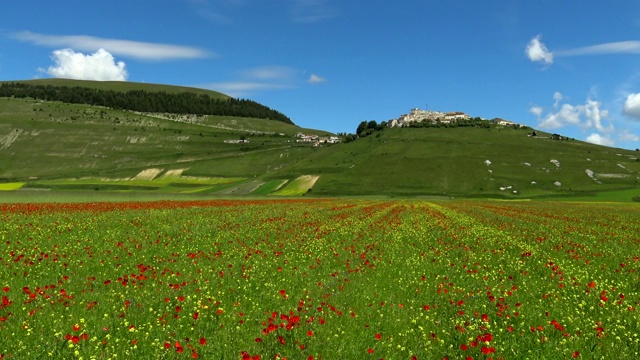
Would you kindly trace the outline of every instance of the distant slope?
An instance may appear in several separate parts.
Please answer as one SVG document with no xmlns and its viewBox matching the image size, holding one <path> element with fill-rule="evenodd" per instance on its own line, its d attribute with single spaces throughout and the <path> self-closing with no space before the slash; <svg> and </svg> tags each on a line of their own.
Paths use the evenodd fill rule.
<svg viewBox="0 0 640 360">
<path fill-rule="evenodd" d="M 317 152 L 292 166 L 270 175 L 274 177 L 291 178 L 300 175 L 311 174 L 320 176 L 313 189 L 313 195 L 370 195 L 413 196 L 427 195 L 508 197 L 513 198 L 585 194 L 612 190 L 638 188 L 640 179 L 639 152 L 605 147 L 573 140 L 552 140 L 550 135 L 542 133 L 536 137 L 529 137 L 530 130 L 505 127 L 492 129 L 462 128 L 412 128 L 386 129 L 374 135 Z"/>
<path fill-rule="evenodd" d="M 295 134 L 299 132 L 311 132 L 321 135 L 327 132 L 305 129 L 282 122 L 253 118 L 226 116 L 199 116 L 184 114 L 167 114 L 143 113 L 92 106 L 30 99 L 0 98 L 0 182 L 31 180 L 90 177 L 129 178 L 148 168 L 185 169 L 184 176 L 241 177 L 256 177 L 282 167 L 313 152 L 312 146 L 295 143 Z M 230 143 L 226 141 L 244 139 L 247 143 Z"/>
<path fill-rule="evenodd" d="M 49 81 L 45 83 L 38 83 L 33 81 L 11 82 L 0 82 L 0 97 L 28 98 L 77 104 L 83 104 L 135 111 L 186 114 L 250 117 L 281 121 L 286 123 L 294 124 L 287 116 L 275 110 L 251 100 L 229 98 L 215 92 L 208 93 L 203 91 L 195 92 L 190 88 L 177 88 L 170 86 L 138 84 L 129 87 L 126 82 L 113 82 L 102 85 L 98 82 L 91 82 L 71 80 Z M 171 89 L 169 93 L 163 89 Z"/>
</svg>

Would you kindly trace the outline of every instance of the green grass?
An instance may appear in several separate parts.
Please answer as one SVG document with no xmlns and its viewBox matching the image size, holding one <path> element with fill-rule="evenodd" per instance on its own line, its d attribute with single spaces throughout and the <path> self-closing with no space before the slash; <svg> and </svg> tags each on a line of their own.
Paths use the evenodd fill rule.
<svg viewBox="0 0 640 360">
<path fill-rule="evenodd" d="M 239 122 L 231 118 L 208 117 L 200 119 L 202 123 L 191 123 L 183 119 L 167 119 L 151 115 L 97 108 L 83 105 L 0 98 L 0 147 L 11 156 L 0 156 L 0 181 L 7 182 L 91 177 L 96 178 L 129 178 L 148 168 L 185 169 L 184 175 L 207 177 L 253 177 L 282 166 L 312 151 L 309 146 L 301 146 L 293 142 L 293 137 L 301 128 L 274 121 L 255 119 L 243 119 Z M 225 140 L 238 139 L 242 136 L 250 140 L 249 144 L 226 144 Z M 243 128 L 250 125 L 260 129 L 252 133 Z"/>
<path fill-rule="evenodd" d="M 562 199 L 556 197 L 555 200 L 573 201 L 586 202 L 637 202 L 638 197 L 640 197 L 640 189 L 630 189 L 614 191 L 605 191 L 594 193 L 588 196 L 584 196 L 566 197 Z"/>
<path fill-rule="evenodd" d="M 23 187 L 26 184 L 23 182 L 15 182 L 11 183 L 0 183 L 0 191 L 12 191 L 17 190 Z"/>
<path fill-rule="evenodd" d="M 375 136 L 366 137 L 346 144 L 335 145 L 313 153 L 292 166 L 270 175 L 274 177 L 289 178 L 305 174 L 319 174 L 320 178 L 313 188 L 313 195 L 369 195 L 384 194 L 401 197 L 430 195 L 451 196 L 476 196 L 514 199 L 574 195 L 584 192 L 599 192 L 639 187 L 640 163 L 636 161 L 637 152 L 604 147 L 577 141 L 555 141 L 548 138 L 533 138 L 526 136 L 530 130 L 498 129 L 485 130 L 470 128 L 428 128 L 422 129 L 405 128 L 401 129 L 386 129 Z M 594 171 L 597 182 L 587 176 L 586 169 Z M 625 178 L 599 177 L 600 175 L 622 174 Z M 558 160 L 561 167 L 556 167 L 550 160 Z M 553 185 L 558 180 L 562 186 Z M 492 161 L 490 165 L 485 164 L 486 160 Z"/>
<path fill-rule="evenodd" d="M 285 185 L 287 181 L 285 180 L 271 180 L 261 185 L 259 188 L 252 192 L 252 194 L 257 195 L 267 195 L 272 193 L 278 190 L 283 186 Z"/>
<path fill-rule="evenodd" d="M 286 184 L 285 184 L 283 188 L 276 191 L 272 193 L 273 195 L 286 196 L 294 196 L 306 194 L 310 189 L 312 189 L 314 184 L 317 180 L 317 176 L 307 175 L 303 175 Z"/>
</svg>

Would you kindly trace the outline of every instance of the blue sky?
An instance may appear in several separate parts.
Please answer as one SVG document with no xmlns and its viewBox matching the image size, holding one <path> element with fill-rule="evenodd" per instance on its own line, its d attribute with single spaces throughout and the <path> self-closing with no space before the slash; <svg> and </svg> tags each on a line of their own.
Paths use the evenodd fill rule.
<svg viewBox="0 0 640 360">
<path fill-rule="evenodd" d="M 97 1 L 71 0 L 0 0 L 0 81 L 60 77 L 157 83 L 201 87 L 220 91 L 236 97 L 252 99 L 287 114 L 297 125 L 337 132 L 353 132 L 362 120 L 388 121 L 416 107 L 442 111 L 461 111 L 484 118 L 500 117 L 540 129 L 596 143 L 631 149 L 640 148 L 640 1 L 545 1 L 315 0 L 123 0 Z"/>
</svg>

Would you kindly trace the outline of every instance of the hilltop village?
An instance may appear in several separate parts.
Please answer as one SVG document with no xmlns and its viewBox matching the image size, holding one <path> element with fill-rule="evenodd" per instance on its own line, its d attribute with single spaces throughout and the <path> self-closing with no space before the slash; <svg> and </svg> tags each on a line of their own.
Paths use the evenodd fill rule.
<svg viewBox="0 0 640 360">
<path fill-rule="evenodd" d="M 387 122 L 387 127 L 408 127 L 416 124 L 417 123 L 428 122 L 432 124 L 451 124 L 459 121 L 472 120 L 471 116 L 463 112 L 444 112 L 414 108 L 410 112 L 409 114 L 404 114 L 396 119 L 392 119 Z M 490 121 L 497 125 L 520 127 L 524 126 L 511 121 L 498 118 L 490 120 Z"/>
</svg>

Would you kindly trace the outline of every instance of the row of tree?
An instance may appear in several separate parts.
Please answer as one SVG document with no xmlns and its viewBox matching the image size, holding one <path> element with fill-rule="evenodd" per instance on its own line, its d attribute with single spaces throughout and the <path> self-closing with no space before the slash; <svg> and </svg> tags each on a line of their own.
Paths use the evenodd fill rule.
<svg viewBox="0 0 640 360">
<path fill-rule="evenodd" d="M 425 120 L 418 122 L 409 122 L 406 126 L 414 128 L 435 127 L 471 127 L 488 129 L 495 126 L 492 122 L 486 120 L 482 120 L 479 116 L 475 118 L 465 119 L 461 119 L 455 120 L 451 122 L 443 122 L 439 119 L 434 121 L 425 119 Z"/>
<path fill-rule="evenodd" d="M 365 137 L 372 134 L 376 131 L 380 131 L 387 127 L 387 123 L 383 121 L 379 125 L 374 119 L 369 121 L 362 121 L 358 126 L 356 130 L 356 134 L 360 137 Z"/>
<path fill-rule="evenodd" d="M 199 94 L 187 92 L 180 93 L 152 92 L 141 90 L 120 91 L 96 89 L 84 87 L 55 86 L 51 85 L 36 85 L 21 83 L 1 83 L 0 88 L 0 97 L 31 98 L 47 101 L 59 101 L 67 103 L 84 104 L 127 110 L 145 112 L 208 115 L 248 117 L 275 120 L 294 125 L 290 118 L 277 111 L 251 100 L 230 98 L 226 99 L 215 99 L 206 94 Z"/>
<path fill-rule="evenodd" d="M 442 122 L 438 119 L 434 121 L 428 119 L 418 122 L 412 122 L 405 124 L 406 127 L 415 128 L 426 128 L 430 127 L 437 128 L 444 127 L 448 128 L 463 127 L 470 127 L 488 129 L 495 127 L 495 125 L 490 121 L 484 120 L 479 117 L 467 119 L 461 119 L 450 122 Z M 343 137 L 343 142 L 348 142 L 356 140 L 357 138 L 366 137 L 376 132 L 384 130 L 388 125 L 388 123 L 384 121 L 378 124 L 374 119 L 369 121 L 362 121 L 358 126 L 355 134 L 338 134 Z"/>
</svg>

